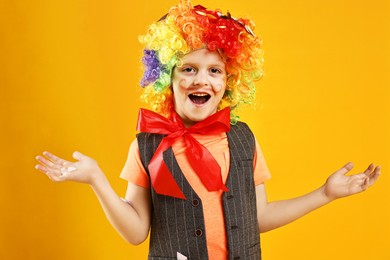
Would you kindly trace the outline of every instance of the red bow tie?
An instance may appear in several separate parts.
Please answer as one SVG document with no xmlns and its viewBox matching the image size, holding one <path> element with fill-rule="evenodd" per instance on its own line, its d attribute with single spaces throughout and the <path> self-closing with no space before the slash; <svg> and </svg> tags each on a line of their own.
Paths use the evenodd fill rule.
<svg viewBox="0 0 390 260">
<path fill-rule="evenodd" d="M 178 138 L 183 137 L 186 145 L 185 154 L 191 166 L 199 177 L 201 181 L 208 191 L 217 191 L 219 190 L 228 191 L 227 187 L 223 184 L 220 166 L 208 150 L 193 137 L 190 133 L 207 134 L 214 134 L 228 132 L 230 129 L 230 109 L 226 108 L 197 123 L 189 128 L 186 128 L 178 114 L 172 111 L 172 119 L 166 118 L 155 112 L 145 109 L 140 109 L 138 119 L 137 130 L 143 132 L 167 135 L 163 138 L 151 160 L 148 166 L 151 182 L 156 193 L 179 198 L 186 199 L 166 165 L 163 159 L 163 152 L 167 150 Z"/>
</svg>

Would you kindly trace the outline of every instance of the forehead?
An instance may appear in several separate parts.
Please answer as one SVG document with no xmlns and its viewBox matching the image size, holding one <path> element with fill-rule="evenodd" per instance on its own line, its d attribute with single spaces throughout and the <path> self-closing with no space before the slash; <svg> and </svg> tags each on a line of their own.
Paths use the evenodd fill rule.
<svg viewBox="0 0 390 260">
<path fill-rule="evenodd" d="M 223 60 L 221 56 L 218 52 L 213 52 L 203 48 L 204 49 L 199 49 L 191 52 L 185 55 L 181 58 L 181 62 L 184 64 L 188 63 L 205 64 L 210 64 L 214 65 L 225 66 L 225 62 Z"/>
</svg>

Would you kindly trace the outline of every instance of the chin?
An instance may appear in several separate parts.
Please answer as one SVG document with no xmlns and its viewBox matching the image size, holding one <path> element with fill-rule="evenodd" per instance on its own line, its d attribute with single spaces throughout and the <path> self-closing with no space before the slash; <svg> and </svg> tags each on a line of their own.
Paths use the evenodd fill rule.
<svg viewBox="0 0 390 260">
<path fill-rule="evenodd" d="M 192 117 L 189 119 L 195 123 L 202 121 L 209 117 L 211 114 L 203 114 L 205 115 L 200 115 Z"/>
<path fill-rule="evenodd" d="M 196 107 L 198 108 L 193 108 L 184 112 L 184 118 L 183 118 L 187 123 L 192 125 L 202 121 L 206 119 L 210 116 L 216 112 L 217 111 L 211 111 L 205 107 Z"/>
</svg>

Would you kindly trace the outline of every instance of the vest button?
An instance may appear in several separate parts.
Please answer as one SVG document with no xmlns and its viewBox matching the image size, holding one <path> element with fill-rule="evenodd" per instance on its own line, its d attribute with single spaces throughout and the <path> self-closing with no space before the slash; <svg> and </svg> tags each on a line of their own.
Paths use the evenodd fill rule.
<svg viewBox="0 0 390 260">
<path fill-rule="evenodd" d="M 227 195 L 227 199 L 232 199 L 233 197 L 233 195 Z"/>
<path fill-rule="evenodd" d="M 202 236 L 203 232 L 201 229 L 196 229 L 195 232 L 195 236 L 199 237 Z"/>
<path fill-rule="evenodd" d="M 232 224 L 231 229 L 237 229 L 239 227 L 237 225 L 233 225 Z"/>
<path fill-rule="evenodd" d="M 199 205 L 199 200 L 197 199 L 193 199 L 192 201 L 192 205 L 196 207 Z"/>
<path fill-rule="evenodd" d="M 240 258 L 241 257 L 238 256 L 234 257 L 234 260 L 239 260 Z"/>
</svg>

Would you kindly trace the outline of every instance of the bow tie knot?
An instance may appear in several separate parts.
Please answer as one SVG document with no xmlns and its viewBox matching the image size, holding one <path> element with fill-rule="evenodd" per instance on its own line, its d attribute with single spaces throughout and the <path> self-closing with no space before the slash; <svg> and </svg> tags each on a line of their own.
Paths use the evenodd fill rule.
<svg viewBox="0 0 390 260">
<path fill-rule="evenodd" d="M 226 108 L 197 123 L 189 128 L 186 128 L 177 113 L 172 112 L 172 119 L 165 118 L 159 114 L 149 110 L 144 109 L 140 109 L 137 127 L 138 131 L 157 134 L 162 134 L 166 135 L 162 140 L 148 165 L 149 173 L 152 185 L 156 193 L 183 199 L 186 199 L 169 170 L 163 159 L 163 152 L 167 150 L 178 138 L 183 137 L 186 145 L 185 154 L 191 166 L 199 177 L 203 185 L 210 191 L 217 191 L 219 190 L 228 191 L 222 180 L 221 170 L 219 165 L 210 152 L 193 137 L 190 133 L 212 134 L 228 132 L 230 129 L 230 109 Z"/>
</svg>

